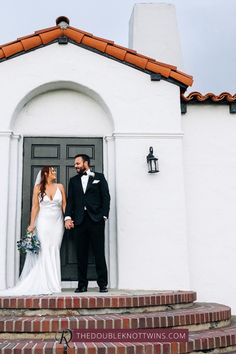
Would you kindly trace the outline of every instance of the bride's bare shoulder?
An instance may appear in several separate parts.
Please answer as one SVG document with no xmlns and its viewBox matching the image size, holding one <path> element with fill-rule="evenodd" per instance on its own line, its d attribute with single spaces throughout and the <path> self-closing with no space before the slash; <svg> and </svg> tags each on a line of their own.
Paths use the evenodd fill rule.
<svg viewBox="0 0 236 354">
<path fill-rule="evenodd" d="M 40 184 L 38 184 L 34 186 L 33 193 L 33 198 L 37 198 L 39 196 L 40 192 Z"/>
<path fill-rule="evenodd" d="M 64 191 L 64 187 L 63 184 L 59 183 L 58 182 L 57 187 L 62 191 Z"/>
<path fill-rule="evenodd" d="M 38 184 L 34 186 L 34 191 L 38 192 L 39 190 L 40 192 L 40 184 Z"/>
</svg>

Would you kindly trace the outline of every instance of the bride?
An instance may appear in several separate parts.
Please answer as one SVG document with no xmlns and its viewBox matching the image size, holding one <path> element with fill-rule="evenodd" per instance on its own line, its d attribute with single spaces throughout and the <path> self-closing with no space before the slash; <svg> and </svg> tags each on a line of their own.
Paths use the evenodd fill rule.
<svg viewBox="0 0 236 354">
<path fill-rule="evenodd" d="M 64 230 L 63 212 L 65 211 L 66 199 L 64 188 L 62 184 L 56 183 L 56 170 L 52 167 L 44 166 L 36 178 L 36 183 L 34 187 L 30 222 L 27 231 L 31 232 L 35 229 L 41 244 L 41 248 L 39 254 L 35 254 L 27 253 L 25 263 L 19 280 L 15 287 L 0 291 L 0 296 L 29 295 L 35 295 L 57 293 L 61 291 L 60 248 Z"/>
</svg>

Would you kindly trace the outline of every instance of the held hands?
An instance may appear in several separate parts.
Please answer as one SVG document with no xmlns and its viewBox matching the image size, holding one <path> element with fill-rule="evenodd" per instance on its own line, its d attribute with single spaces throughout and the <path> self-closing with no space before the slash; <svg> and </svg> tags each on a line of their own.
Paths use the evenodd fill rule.
<svg viewBox="0 0 236 354">
<path fill-rule="evenodd" d="M 72 228 L 74 228 L 74 221 L 70 219 L 69 219 L 65 221 L 65 228 L 69 230 Z"/>
</svg>

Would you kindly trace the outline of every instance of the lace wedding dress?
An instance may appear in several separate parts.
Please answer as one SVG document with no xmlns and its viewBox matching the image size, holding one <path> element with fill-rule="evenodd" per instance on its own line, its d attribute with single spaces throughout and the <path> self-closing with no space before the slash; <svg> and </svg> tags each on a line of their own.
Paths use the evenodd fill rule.
<svg viewBox="0 0 236 354">
<path fill-rule="evenodd" d="M 38 255 L 27 253 L 25 263 L 19 280 L 15 287 L 0 291 L 0 296 L 38 295 L 45 294 L 57 293 L 61 291 L 60 248 L 64 230 L 64 225 L 61 204 L 62 206 L 62 195 L 58 186 L 52 201 L 46 194 L 40 204 L 40 208 L 37 219 L 36 226 L 37 234 L 42 246 Z"/>
</svg>

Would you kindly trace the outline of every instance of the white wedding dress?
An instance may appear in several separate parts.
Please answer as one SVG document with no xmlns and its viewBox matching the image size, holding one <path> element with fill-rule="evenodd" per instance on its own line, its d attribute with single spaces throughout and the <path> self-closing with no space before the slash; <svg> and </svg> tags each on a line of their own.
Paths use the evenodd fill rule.
<svg viewBox="0 0 236 354">
<path fill-rule="evenodd" d="M 0 296 L 36 295 L 57 293 L 61 292 L 61 280 L 60 257 L 60 248 L 64 231 L 64 225 L 62 209 L 62 195 L 60 189 L 57 187 L 55 194 L 52 200 L 46 195 L 45 195 L 40 203 L 40 208 L 36 223 L 36 231 L 41 244 L 39 255 L 27 253 L 24 266 L 18 282 L 15 287 L 0 291 Z"/>
</svg>

